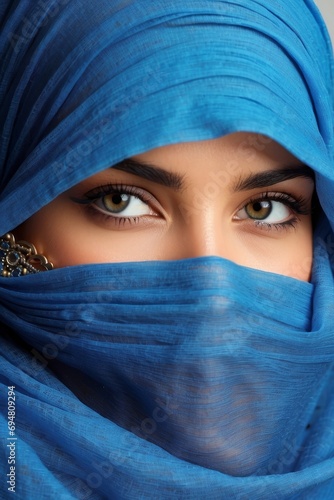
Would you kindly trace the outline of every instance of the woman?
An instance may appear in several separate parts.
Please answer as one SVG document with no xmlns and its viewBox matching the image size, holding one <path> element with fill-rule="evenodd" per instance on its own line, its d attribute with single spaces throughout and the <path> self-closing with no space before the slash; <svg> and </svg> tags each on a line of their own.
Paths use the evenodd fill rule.
<svg viewBox="0 0 334 500">
<path fill-rule="evenodd" d="M 156 2 L 124 1 L 52 1 L 1 3 L 1 128 L 1 249 L 2 277 L 0 283 L 2 333 L 1 364 L 3 439 L 2 464 L 7 473 L 0 490 L 5 497 L 15 492 L 19 498 L 211 498 L 261 499 L 331 498 L 334 486 L 333 361 L 333 100 L 332 55 L 327 31 L 312 1 L 293 0 L 277 2 L 265 0 Z"/>
</svg>

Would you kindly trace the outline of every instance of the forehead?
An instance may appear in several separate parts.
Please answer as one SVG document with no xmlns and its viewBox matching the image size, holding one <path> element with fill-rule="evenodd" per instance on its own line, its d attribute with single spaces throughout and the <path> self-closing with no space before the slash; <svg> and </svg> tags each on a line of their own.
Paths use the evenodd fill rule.
<svg viewBox="0 0 334 500">
<path fill-rule="evenodd" d="M 248 169 L 255 170 L 271 169 L 285 165 L 303 165 L 300 161 L 287 150 L 275 141 L 268 137 L 258 134 L 243 132 L 231 134 L 217 139 L 176 144 L 156 148 L 139 155 L 133 156 L 134 159 L 158 165 L 162 168 L 171 171 L 183 172 L 189 175 L 195 172 L 197 168 L 206 168 L 210 165 L 222 169 L 232 167 L 238 174 L 242 171 L 247 172 Z"/>
</svg>

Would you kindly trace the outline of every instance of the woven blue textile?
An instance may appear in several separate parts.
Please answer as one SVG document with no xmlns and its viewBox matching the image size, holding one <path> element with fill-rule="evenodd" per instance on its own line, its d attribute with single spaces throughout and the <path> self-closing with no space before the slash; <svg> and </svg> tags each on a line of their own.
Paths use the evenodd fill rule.
<svg viewBox="0 0 334 500">
<path fill-rule="evenodd" d="M 23 277 L 0 279 L 0 408 L 1 412 L 0 497 L 10 498 L 8 430 L 8 386 L 15 386 L 16 402 L 16 497 L 22 499 L 237 499 L 332 499 L 334 490 L 334 284 L 333 280 L 334 246 L 333 89 L 332 50 L 324 24 L 312 0 L 76 0 L 0 1 L 0 172 L 0 234 L 10 231 L 71 186 L 123 159 L 165 144 L 216 138 L 237 131 L 258 132 L 276 140 L 315 171 L 318 196 L 324 213 L 314 233 L 314 260 L 311 283 L 236 265 L 219 257 L 206 257 L 179 261 L 102 264 L 75 266 Z"/>
</svg>

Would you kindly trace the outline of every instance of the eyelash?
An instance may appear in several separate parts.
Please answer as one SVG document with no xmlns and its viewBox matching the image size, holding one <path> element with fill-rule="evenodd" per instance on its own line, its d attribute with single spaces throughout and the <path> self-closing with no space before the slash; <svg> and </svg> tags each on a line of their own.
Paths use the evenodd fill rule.
<svg viewBox="0 0 334 500">
<path fill-rule="evenodd" d="M 239 210 L 240 210 L 250 204 L 265 201 L 273 201 L 280 202 L 292 210 L 295 214 L 302 215 L 310 215 L 311 211 L 308 206 L 307 200 L 301 197 L 294 198 L 290 195 L 286 193 L 272 192 L 265 192 L 257 195 L 247 201 Z M 283 222 L 275 223 L 269 223 L 264 221 L 266 220 L 246 219 L 250 222 L 253 222 L 258 229 L 268 231 L 273 229 L 280 230 L 285 230 L 294 229 L 298 221 L 298 217 L 295 216 Z"/>
<path fill-rule="evenodd" d="M 105 220 L 119 226 L 123 226 L 126 224 L 134 224 L 139 223 L 139 220 L 146 215 L 132 217 L 118 217 L 106 214 L 94 207 L 94 202 L 105 196 L 113 194 L 122 194 L 131 195 L 136 197 L 146 204 L 152 204 L 154 197 L 146 191 L 130 185 L 118 184 L 113 185 L 108 184 L 99 186 L 85 194 L 83 199 L 71 197 L 71 200 L 79 204 L 85 205 L 87 210 L 95 217 L 101 217 Z M 287 193 L 271 192 L 264 192 L 251 198 L 239 208 L 238 212 L 250 204 L 265 201 L 273 201 L 280 202 L 291 209 L 295 214 L 302 215 L 309 215 L 311 211 L 309 210 L 307 201 L 301 197 L 294 198 Z M 277 223 L 269 223 L 264 221 L 249 218 L 244 220 L 254 224 L 259 229 L 268 231 L 274 229 L 278 230 L 294 228 L 299 219 L 295 216 L 285 221 Z"/>
<path fill-rule="evenodd" d="M 99 199 L 112 194 L 124 194 L 134 196 L 144 203 L 149 205 L 153 201 L 154 197 L 144 190 L 135 187 L 135 186 L 120 184 L 108 184 L 106 185 L 102 185 L 95 188 L 84 195 L 84 198 L 80 199 L 71 197 L 72 201 L 86 206 L 86 208 L 94 217 L 101 217 L 106 221 L 111 222 L 118 226 L 123 226 L 126 224 L 135 224 L 139 222 L 139 219 L 146 216 L 126 217 L 118 217 L 106 214 L 94 207 L 94 202 L 98 201 Z"/>
</svg>

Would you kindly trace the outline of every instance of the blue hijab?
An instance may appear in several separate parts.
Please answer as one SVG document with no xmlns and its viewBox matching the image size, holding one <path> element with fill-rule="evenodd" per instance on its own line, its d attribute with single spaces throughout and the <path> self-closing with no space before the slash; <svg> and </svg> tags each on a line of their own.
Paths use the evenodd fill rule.
<svg viewBox="0 0 334 500">
<path fill-rule="evenodd" d="M 314 170 L 323 215 L 315 229 L 312 278 L 311 283 L 243 267 L 215 256 L 169 262 L 143 262 L 75 266 L 27 276 L 0 279 L 1 482 L 1 496 L 8 499 L 14 490 L 18 498 L 105 499 L 331 499 L 334 491 L 334 400 L 333 396 L 334 326 L 333 246 L 334 242 L 333 95 L 332 50 L 324 23 L 311 0 L 115 0 L 45 0 L 33 1 L 5 0 L 0 3 L 0 133 L 0 234 L 10 231 L 71 186 L 125 158 L 167 144 L 215 138 L 239 131 L 259 133 L 274 139 Z"/>
</svg>

